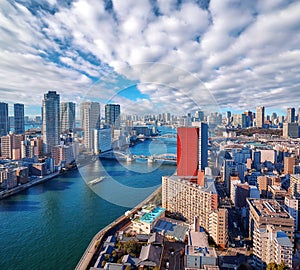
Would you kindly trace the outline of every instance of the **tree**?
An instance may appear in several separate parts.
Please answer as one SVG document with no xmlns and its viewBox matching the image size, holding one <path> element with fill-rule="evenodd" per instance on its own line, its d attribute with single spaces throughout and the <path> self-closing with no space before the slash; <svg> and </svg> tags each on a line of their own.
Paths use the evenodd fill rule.
<svg viewBox="0 0 300 270">
<path fill-rule="evenodd" d="M 273 262 L 272 262 L 268 264 L 266 270 L 286 270 L 290 269 L 284 264 L 286 263 L 283 262 L 279 264 L 277 264 Z"/>
</svg>

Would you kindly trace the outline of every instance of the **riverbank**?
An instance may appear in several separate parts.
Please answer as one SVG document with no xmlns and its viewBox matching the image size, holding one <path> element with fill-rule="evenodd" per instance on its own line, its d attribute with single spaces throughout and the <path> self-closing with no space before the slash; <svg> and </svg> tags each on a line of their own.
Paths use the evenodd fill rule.
<svg viewBox="0 0 300 270">
<path fill-rule="evenodd" d="M 131 222 L 130 216 L 135 214 L 145 205 L 150 203 L 154 199 L 158 196 L 161 191 L 161 187 L 158 188 L 144 200 L 131 210 L 125 214 L 120 217 L 116 220 L 111 223 L 101 230 L 94 236 L 86 250 L 77 265 L 75 270 L 86 270 L 93 266 L 96 261 L 99 254 L 103 245 L 103 240 L 108 236 L 115 233 L 119 229 Z"/>
<path fill-rule="evenodd" d="M 27 189 L 31 187 L 45 182 L 51 179 L 60 175 L 60 172 L 55 172 L 55 173 L 48 175 L 45 176 L 41 178 L 37 178 L 26 183 L 8 190 L 2 191 L 0 193 L 0 200 L 16 194 Z"/>
</svg>

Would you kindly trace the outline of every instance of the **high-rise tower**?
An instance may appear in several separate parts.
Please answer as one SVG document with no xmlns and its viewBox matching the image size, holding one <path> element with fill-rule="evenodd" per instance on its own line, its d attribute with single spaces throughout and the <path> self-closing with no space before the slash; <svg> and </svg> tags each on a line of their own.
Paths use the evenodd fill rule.
<svg viewBox="0 0 300 270">
<path fill-rule="evenodd" d="M 119 126 L 120 128 L 120 105 L 118 104 L 106 104 L 105 107 L 105 123 L 118 128 Z"/>
<path fill-rule="evenodd" d="M 14 104 L 14 124 L 15 134 L 24 134 L 25 130 L 24 121 L 24 104 Z"/>
<path fill-rule="evenodd" d="M 264 125 L 264 121 L 265 115 L 264 117 L 265 112 L 265 108 L 263 106 L 259 106 L 257 107 L 256 108 L 256 126 L 262 128 Z"/>
<path fill-rule="evenodd" d="M 73 131 L 75 127 L 75 103 L 71 102 L 62 102 L 60 105 L 60 132 L 62 133 L 66 132 Z"/>
<path fill-rule="evenodd" d="M 8 105 L 9 104 L 0 102 L 0 136 L 5 136 L 7 135 L 9 131 L 8 118 Z"/>
<path fill-rule="evenodd" d="M 51 147 L 55 146 L 59 144 L 59 139 L 60 131 L 59 133 L 60 121 L 60 95 L 55 92 L 57 91 L 48 91 L 48 93 L 44 94 L 44 98 L 42 102 L 42 131 L 43 135 L 44 149 L 45 153 L 50 153 L 51 149 Z"/>
<path fill-rule="evenodd" d="M 199 170 L 204 170 L 208 165 L 208 128 L 207 123 L 199 122 L 199 127 L 182 127 L 177 129 L 177 176 L 197 176 Z"/>
<path fill-rule="evenodd" d="M 295 121 L 295 108 L 287 108 L 287 115 L 286 122 L 289 123 L 294 123 Z"/>
<path fill-rule="evenodd" d="M 99 129 L 100 127 L 100 104 L 97 102 L 85 102 L 80 104 L 81 125 L 83 129 L 84 133 L 84 146 L 90 150 L 94 149 L 93 148 L 93 144 L 94 140 L 93 137 L 94 133 L 94 129 Z"/>
</svg>

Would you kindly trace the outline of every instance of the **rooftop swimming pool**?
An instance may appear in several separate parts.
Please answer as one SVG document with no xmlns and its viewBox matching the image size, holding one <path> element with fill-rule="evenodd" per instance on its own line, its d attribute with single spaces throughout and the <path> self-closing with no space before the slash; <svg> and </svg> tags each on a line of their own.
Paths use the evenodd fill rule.
<svg viewBox="0 0 300 270">
<path fill-rule="evenodd" d="M 164 213 L 166 209 L 165 208 L 157 207 L 155 208 L 151 211 L 152 212 L 147 213 L 140 218 L 140 221 L 143 222 L 150 223 L 150 224 L 152 223 L 160 216 Z"/>
</svg>

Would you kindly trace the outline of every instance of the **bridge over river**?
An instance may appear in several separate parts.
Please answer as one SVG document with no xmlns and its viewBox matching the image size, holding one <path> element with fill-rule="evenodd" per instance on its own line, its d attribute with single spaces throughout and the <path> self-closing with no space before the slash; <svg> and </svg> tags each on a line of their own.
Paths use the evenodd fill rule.
<svg viewBox="0 0 300 270">
<path fill-rule="evenodd" d="M 99 154 L 99 158 L 113 159 L 117 159 L 124 160 L 128 162 L 131 162 L 139 160 L 147 160 L 149 164 L 150 163 L 159 162 L 163 162 L 176 163 L 177 158 L 176 154 L 171 153 L 167 153 L 155 155 L 148 155 L 150 156 L 144 155 L 137 155 L 120 151 L 116 151 L 112 150 L 101 154 Z"/>
</svg>

